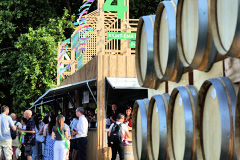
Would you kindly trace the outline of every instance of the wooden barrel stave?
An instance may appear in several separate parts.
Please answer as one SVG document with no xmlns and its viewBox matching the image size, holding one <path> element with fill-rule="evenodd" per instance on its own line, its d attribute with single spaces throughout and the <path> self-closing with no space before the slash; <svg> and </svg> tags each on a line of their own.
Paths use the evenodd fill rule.
<svg viewBox="0 0 240 160">
<path fill-rule="evenodd" d="M 145 160 L 148 158 L 147 147 L 147 113 L 149 100 L 148 99 L 144 99 L 142 100 L 137 100 L 134 105 L 133 108 L 133 125 L 132 129 L 133 145 L 133 149 L 134 159 Z"/>
<path fill-rule="evenodd" d="M 208 9 L 210 13 L 211 30 L 216 48 L 221 55 L 235 57 L 240 57 L 240 45 L 239 47 L 240 39 L 240 1 L 238 0 L 230 0 L 226 2 L 227 1 L 219 0 L 208 0 Z"/>
<path fill-rule="evenodd" d="M 235 151 L 238 159 L 240 159 L 240 89 L 238 90 L 237 101 L 236 109 L 235 118 Z"/>
<path fill-rule="evenodd" d="M 157 9 L 156 14 L 154 29 L 154 60 L 155 58 L 154 64 L 156 72 L 158 78 L 165 81 L 173 81 L 178 82 L 181 78 L 183 72 L 183 68 L 182 64 L 179 59 L 177 52 L 176 30 L 176 19 L 175 4 L 172 2 L 168 1 L 164 1 L 159 4 Z M 163 30 L 163 29 L 167 29 L 168 30 Z M 163 46 L 165 47 L 160 47 Z"/>
<path fill-rule="evenodd" d="M 198 159 L 230 159 L 235 158 L 234 147 L 234 136 L 233 119 L 232 115 L 235 115 L 234 106 L 236 103 L 236 97 L 235 92 L 231 83 L 229 79 L 225 77 L 219 77 L 221 78 L 210 79 L 206 80 L 201 87 L 199 92 L 197 109 L 196 110 L 196 135 L 197 153 Z"/>
<path fill-rule="evenodd" d="M 155 20 L 155 15 L 151 15 L 147 16 L 144 16 L 139 19 L 138 28 L 137 27 L 136 47 L 136 57 L 135 55 L 136 63 L 136 69 L 138 81 L 140 85 L 140 86 L 150 88 L 156 88 L 159 84 L 159 80 L 156 75 L 155 72 L 154 65 L 153 60 L 154 62 L 153 49 L 153 28 Z"/>
<path fill-rule="evenodd" d="M 210 27 L 208 20 L 209 18 L 207 0 L 179 0 L 177 7 L 177 43 L 179 51 L 179 56 L 182 62 L 185 67 L 190 67 L 194 69 L 205 71 L 209 71 L 215 61 L 217 53 L 213 40 Z M 194 13 L 187 13 L 192 12 Z"/>
<path fill-rule="evenodd" d="M 156 95 L 152 97 L 149 103 L 148 118 L 148 130 L 147 128 L 148 134 L 147 138 L 148 142 L 147 146 L 148 151 L 149 159 L 156 159 L 165 160 L 169 159 L 168 155 L 167 146 L 167 108 L 169 99 L 169 95 L 165 93 L 166 94 L 160 95 Z M 156 122 L 154 121 L 153 117 L 157 117 Z M 158 136 L 154 136 L 155 133 Z"/>
<path fill-rule="evenodd" d="M 231 141 L 231 147 L 232 149 L 233 147 L 234 151 L 232 154 L 232 158 L 233 156 L 232 160 L 236 160 L 237 158 L 237 153 L 235 149 L 235 138 L 234 133 L 235 135 L 235 126 L 236 118 L 235 120 L 236 114 L 237 97 L 235 91 L 235 90 L 232 83 L 229 78 L 224 77 L 220 77 L 220 79 L 224 87 L 226 92 L 228 93 L 227 96 L 230 106 L 231 104 L 230 108 L 231 120 L 232 122 L 231 127 L 233 131 L 232 135 L 230 135 L 234 137 L 232 138 Z"/>
<path fill-rule="evenodd" d="M 184 159 L 186 160 L 191 159 L 191 160 L 196 158 L 195 145 L 195 118 L 194 114 L 197 101 L 197 92 L 194 86 L 185 86 L 187 87 L 179 86 L 181 87 L 176 87 L 172 92 L 170 98 L 168 110 L 168 138 L 169 154 L 171 159 Z"/>
</svg>

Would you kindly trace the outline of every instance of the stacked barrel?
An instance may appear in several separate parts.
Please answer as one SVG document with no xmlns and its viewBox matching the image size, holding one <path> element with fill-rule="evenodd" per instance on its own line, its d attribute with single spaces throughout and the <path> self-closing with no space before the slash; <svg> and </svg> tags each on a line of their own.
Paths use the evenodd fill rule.
<svg viewBox="0 0 240 160">
<path fill-rule="evenodd" d="M 194 85 L 180 86 L 174 88 L 170 95 L 167 93 L 153 96 L 149 101 L 145 100 L 137 100 L 134 106 L 133 117 L 133 148 L 135 159 L 184 160 L 231 160 L 240 159 L 240 92 L 236 95 L 234 87 L 231 81 L 226 77 L 215 77 L 217 78 L 206 79 L 198 91 Z M 144 16 L 140 18 L 138 26 L 136 45 L 136 67 L 139 84 L 143 87 L 157 89 L 162 82 L 179 82 L 183 73 L 193 70 L 208 72 L 214 63 L 227 57 L 240 58 L 240 0 L 199 0 L 178 0 L 173 1 L 162 1 L 156 9 L 155 15 Z"/>
</svg>

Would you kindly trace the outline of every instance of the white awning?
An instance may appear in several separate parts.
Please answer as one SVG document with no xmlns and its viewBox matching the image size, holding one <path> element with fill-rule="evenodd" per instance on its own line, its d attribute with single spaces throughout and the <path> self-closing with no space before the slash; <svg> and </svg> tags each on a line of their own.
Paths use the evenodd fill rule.
<svg viewBox="0 0 240 160">
<path fill-rule="evenodd" d="M 137 78 L 127 78 L 111 77 L 107 77 L 106 79 L 107 81 L 113 89 L 145 89 L 147 88 L 140 87 L 140 86 L 138 82 Z"/>
</svg>

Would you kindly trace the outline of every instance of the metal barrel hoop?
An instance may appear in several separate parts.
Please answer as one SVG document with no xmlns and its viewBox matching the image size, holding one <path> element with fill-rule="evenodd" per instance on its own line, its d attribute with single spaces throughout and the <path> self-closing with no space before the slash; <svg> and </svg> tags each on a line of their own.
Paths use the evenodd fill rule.
<svg viewBox="0 0 240 160">
<path fill-rule="evenodd" d="M 197 36 L 197 42 L 196 49 L 194 55 L 194 56 L 191 62 L 188 61 L 185 54 L 183 41 L 182 30 L 183 12 L 184 4 L 185 0 L 178 0 L 177 11 L 177 28 L 176 26 L 177 34 L 177 40 L 178 50 L 179 56 L 182 62 L 185 67 L 191 67 L 191 68 L 203 71 L 209 71 L 214 63 L 217 55 L 217 51 L 213 42 L 213 38 L 212 37 L 209 19 L 208 8 L 207 0 L 198 0 L 198 28 L 199 30 Z"/>
<path fill-rule="evenodd" d="M 169 159 L 168 155 L 167 140 L 167 109 L 169 98 L 169 94 L 166 93 L 161 95 L 156 95 L 152 97 L 149 103 L 148 118 L 148 127 L 147 131 L 148 133 L 147 137 L 148 145 L 147 143 L 149 159 L 156 159 L 167 160 Z M 154 110 L 154 106 L 156 103 L 158 112 L 159 132 L 160 140 L 159 144 L 158 157 L 155 157 L 153 151 L 154 147 L 152 146 L 152 142 L 155 141 L 154 137 L 152 137 L 152 118 Z"/>
<path fill-rule="evenodd" d="M 136 58 L 135 56 L 136 62 L 136 66 L 137 76 L 140 86 L 145 87 L 153 88 L 154 87 L 155 79 L 155 74 L 154 65 L 153 60 L 154 62 L 153 49 L 153 27 L 155 19 L 155 15 L 151 15 L 147 16 L 144 16 L 139 19 L 138 28 L 137 26 L 136 45 Z M 147 35 L 147 55 L 146 59 L 147 63 L 146 68 L 146 74 L 144 78 L 143 76 L 141 66 L 141 57 L 142 59 L 141 52 L 141 41 L 143 40 L 142 37 L 142 31 L 144 23 L 146 26 L 145 31 Z"/>
<path fill-rule="evenodd" d="M 173 133 L 173 123 L 174 109 L 174 105 L 176 102 L 177 95 L 180 94 L 182 101 L 182 105 L 184 108 L 185 129 L 185 138 L 186 136 L 185 143 L 184 155 L 183 159 L 190 160 L 190 159 L 194 159 L 196 158 L 195 147 L 195 134 L 194 136 L 195 130 L 195 109 L 197 101 L 197 91 L 195 87 L 189 85 L 185 87 L 181 86 L 174 88 L 174 89 L 171 94 L 169 103 L 168 112 L 168 140 L 169 152 L 171 159 L 179 159 L 179 157 L 176 157 L 176 154 L 174 149 L 173 140 L 174 142 Z"/>
<path fill-rule="evenodd" d="M 197 109 L 196 110 L 196 135 L 197 153 L 198 159 L 206 159 L 206 156 L 204 151 L 203 142 L 203 120 L 204 104 L 206 96 L 206 95 L 210 87 L 213 86 L 216 91 L 216 94 L 219 106 L 220 115 L 221 127 L 221 141 L 222 141 L 221 145 L 221 149 L 220 158 L 223 159 L 228 159 L 233 154 L 229 149 L 231 146 L 230 140 L 234 137 L 230 135 L 234 132 L 232 126 L 234 124 L 231 124 L 233 119 L 231 119 L 232 105 L 236 104 L 236 95 L 234 98 L 234 91 L 232 85 L 229 80 L 228 81 L 225 77 L 221 77 L 219 78 L 215 78 L 206 80 L 201 87 L 199 92 Z M 226 106 L 228 106 L 227 110 Z"/>
<path fill-rule="evenodd" d="M 181 62 L 179 61 L 177 52 L 178 52 L 177 46 L 176 31 L 176 14 L 174 6 L 175 4 L 172 2 L 168 1 L 164 1 L 159 4 L 156 12 L 156 16 L 154 28 L 154 60 L 155 58 L 154 64 L 155 68 L 158 78 L 167 81 L 169 80 L 177 82 L 180 80 L 183 72 L 183 66 Z M 169 40 L 169 49 L 168 53 L 169 53 L 167 61 L 167 66 L 165 71 L 163 71 L 161 67 L 160 56 L 161 54 L 159 48 L 159 43 L 160 39 L 159 37 L 160 33 L 159 33 L 161 21 L 162 14 L 165 8 L 166 12 L 166 16 L 168 20 Z"/>
</svg>

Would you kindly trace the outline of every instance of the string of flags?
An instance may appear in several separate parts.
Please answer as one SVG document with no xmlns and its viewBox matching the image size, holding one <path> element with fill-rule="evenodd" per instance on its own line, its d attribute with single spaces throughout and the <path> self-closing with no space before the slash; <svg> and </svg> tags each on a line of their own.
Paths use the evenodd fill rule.
<svg viewBox="0 0 240 160">
<path fill-rule="evenodd" d="M 61 47 L 60 45 L 61 49 L 60 52 L 58 54 L 58 62 L 60 62 L 60 66 L 58 69 L 58 76 L 59 76 L 64 79 L 65 79 L 64 71 L 71 69 L 71 63 L 64 67 L 64 65 L 62 62 L 65 56 L 65 58 L 70 60 L 70 59 L 67 53 L 68 45 L 72 40 L 72 48 L 71 48 L 76 54 L 76 59 L 78 59 L 78 67 L 79 69 L 82 65 L 82 60 L 83 60 L 82 56 L 83 52 L 86 48 L 83 46 L 87 45 L 89 38 L 90 40 L 92 36 L 87 37 L 87 34 L 90 32 L 96 30 L 85 23 L 87 23 L 86 15 L 88 14 L 89 9 L 94 1 L 95 0 L 85 0 L 83 5 L 79 8 L 79 16 L 76 22 L 74 22 L 74 25 L 77 26 L 71 37 L 71 38 L 68 39 L 62 42 Z"/>
</svg>

